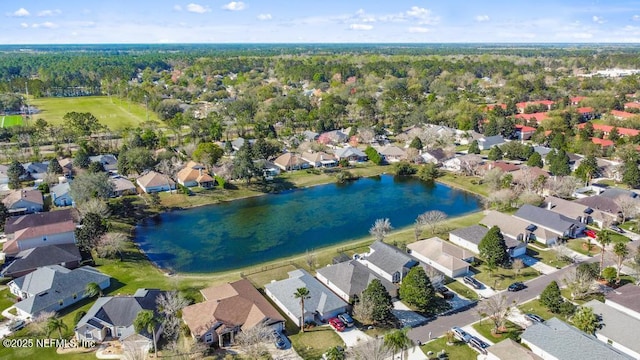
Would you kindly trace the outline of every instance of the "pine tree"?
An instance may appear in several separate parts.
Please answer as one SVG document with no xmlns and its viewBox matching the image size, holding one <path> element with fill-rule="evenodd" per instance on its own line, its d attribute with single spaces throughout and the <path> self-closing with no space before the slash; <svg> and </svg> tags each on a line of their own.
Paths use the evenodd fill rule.
<svg viewBox="0 0 640 360">
<path fill-rule="evenodd" d="M 507 247 L 503 236 L 499 227 L 493 226 L 487 233 L 480 242 L 478 246 L 481 257 L 490 265 L 505 266 L 509 263 L 510 257 L 507 251 Z"/>
<path fill-rule="evenodd" d="M 422 142 L 420 138 L 416 136 L 411 142 L 409 146 L 409 147 L 414 148 L 419 150 L 423 148 L 423 146 Z"/>
<path fill-rule="evenodd" d="M 529 157 L 527 161 L 527 166 L 533 167 L 537 167 L 541 168 L 543 167 L 543 163 L 542 158 L 540 154 L 536 152 L 533 152 Z"/>
<path fill-rule="evenodd" d="M 633 188 L 637 188 L 640 187 L 640 170 L 638 169 L 638 165 L 635 161 L 631 160 L 626 162 L 625 162 L 622 182 L 627 185 Z"/>
<path fill-rule="evenodd" d="M 373 279 L 363 292 L 361 301 L 371 305 L 371 319 L 377 323 L 383 323 L 389 321 L 393 316 L 391 310 L 393 306 L 391 297 L 386 289 L 378 279 Z"/>
<path fill-rule="evenodd" d="M 49 163 L 47 170 L 48 173 L 55 174 L 60 174 L 64 171 L 63 170 L 57 159 L 52 159 Z"/>
<path fill-rule="evenodd" d="M 478 142 L 477 140 L 473 140 L 470 145 L 470 146 L 468 150 L 468 154 L 480 154 L 480 152 L 481 152 L 479 148 Z"/>
<path fill-rule="evenodd" d="M 546 287 L 540 295 L 540 303 L 553 313 L 559 313 L 561 306 L 564 301 L 562 297 L 558 283 L 554 280 Z"/>
<path fill-rule="evenodd" d="M 569 165 L 570 160 L 569 157 L 564 150 L 558 150 L 549 162 L 549 169 L 552 174 L 556 176 L 565 176 L 571 174 L 570 163 Z"/>
<path fill-rule="evenodd" d="M 400 298 L 410 305 L 414 306 L 419 310 L 423 312 L 427 312 L 434 299 L 435 291 L 430 280 L 421 266 L 414 266 L 403 280 L 399 290 Z"/>
<path fill-rule="evenodd" d="M 493 161 L 500 160 L 503 158 L 503 153 L 501 149 L 497 146 L 495 146 L 491 148 L 488 155 L 488 159 Z"/>
<path fill-rule="evenodd" d="M 16 189 L 20 188 L 20 177 L 26 174 L 26 170 L 24 168 L 21 163 L 16 160 L 13 160 L 7 169 L 8 185 L 10 189 Z"/>
<path fill-rule="evenodd" d="M 591 155 L 587 155 L 581 162 L 575 172 L 576 177 L 580 178 L 582 180 L 587 183 L 597 174 L 598 170 L 598 165 L 595 156 Z"/>
</svg>

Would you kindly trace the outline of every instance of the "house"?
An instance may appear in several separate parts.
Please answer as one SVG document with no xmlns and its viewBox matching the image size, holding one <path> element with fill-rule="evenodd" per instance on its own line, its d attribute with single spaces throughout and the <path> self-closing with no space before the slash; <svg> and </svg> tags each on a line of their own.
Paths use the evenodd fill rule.
<svg viewBox="0 0 640 360">
<path fill-rule="evenodd" d="M 378 152 L 386 162 L 390 163 L 397 162 L 404 160 L 406 160 L 407 156 L 405 151 L 398 147 L 393 145 L 387 145 L 382 148 L 378 149 Z"/>
<path fill-rule="evenodd" d="M 24 276 L 15 279 L 9 282 L 8 286 L 11 292 L 22 300 L 14 305 L 21 317 L 34 317 L 44 311 L 53 311 L 57 312 L 87 297 L 86 288 L 89 283 L 97 283 L 102 290 L 110 286 L 110 277 L 89 266 L 84 266 L 71 270 L 58 265 L 49 265 L 38 269 Z"/>
<path fill-rule="evenodd" d="M 592 216 L 594 210 L 588 206 L 575 202 L 551 196 L 547 196 L 544 200 L 543 206 L 547 209 L 559 214 L 564 215 L 585 224 L 589 224 L 596 222 L 601 228 L 603 219 L 601 218 L 594 219 Z"/>
<path fill-rule="evenodd" d="M 469 251 L 447 242 L 437 237 L 433 237 L 428 239 L 418 241 L 407 245 L 411 255 L 428 265 L 436 269 L 446 275 L 453 278 L 463 276 L 469 272 L 469 264 L 474 258 L 474 254 Z"/>
<path fill-rule="evenodd" d="M 487 348 L 487 354 L 484 360 L 543 360 L 543 359 L 518 343 L 511 339 L 508 338 Z"/>
<path fill-rule="evenodd" d="M 280 168 L 273 163 L 263 159 L 260 159 L 253 162 L 255 163 L 257 168 L 262 170 L 263 176 L 265 180 L 270 181 L 274 179 L 274 177 L 280 174 Z"/>
<path fill-rule="evenodd" d="M 7 173 L 8 167 L 7 165 L 1 165 L 0 163 L 0 185 L 4 185 L 8 184 L 9 180 Z"/>
<path fill-rule="evenodd" d="M 522 141 L 531 139 L 536 130 L 536 128 L 528 126 L 517 124 L 515 126 L 516 132 L 518 139 Z"/>
<path fill-rule="evenodd" d="M 306 161 L 312 166 L 316 168 L 321 167 L 333 167 L 337 165 L 337 162 L 334 156 L 323 152 L 303 152 L 301 156 L 302 160 Z"/>
<path fill-rule="evenodd" d="M 153 346 L 153 336 L 145 330 L 139 333 L 136 332 L 133 323 L 139 312 L 143 310 L 149 310 L 154 311 L 155 315 L 159 317 L 156 301 L 164 292 L 156 289 L 138 289 L 134 295 L 121 295 L 98 298 L 93 305 L 80 320 L 74 329 L 76 338 L 80 341 L 95 341 L 99 343 L 104 341 L 119 340 L 124 345 L 125 349 L 132 344 L 131 340 L 136 341 L 137 348 L 141 347 L 148 350 Z M 157 340 L 162 332 L 162 326 L 158 324 L 155 331 Z"/>
<path fill-rule="evenodd" d="M 71 220 L 45 225 L 38 225 L 21 229 L 7 235 L 7 240 L 3 245 L 3 252 L 8 255 L 14 255 L 23 250 L 49 245 L 70 244 L 75 244 L 75 234 L 76 224 Z"/>
<path fill-rule="evenodd" d="M 430 150 L 426 150 L 421 153 L 421 157 L 425 163 L 427 163 L 440 164 L 444 162 L 448 157 L 445 152 L 441 149 L 432 149 Z"/>
<path fill-rule="evenodd" d="M 290 171 L 304 169 L 309 168 L 309 164 L 299 156 L 288 152 L 281 155 L 274 160 L 274 164 L 278 167 L 284 171 Z"/>
<path fill-rule="evenodd" d="M 112 183 L 113 187 L 112 197 L 116 197 L 128 195 L 136 195 L 136 186 L 131 181 L 126 178 L 119 176 L 110 177 L 109 181 Z"/>
<path fill-rule="evenodd" d="M 493 136 L 484 136 L 476 141 L 478 141 L 478 146 L 480 150 L 488 150 L 493 147 L 496 146 L 503 144 L 505 141 L 502 135 L 497 135 Z"/>
<path fill-rule="evenodd" d="M 595 330 L 595 335 L 597 339 L 612 346 L 613 347 L 636 359 L 640 359 L 640 342 L 638 342 L 637 332 L 640 330 L 640 319 L 635 318 L 624 312 L 603 303 L 597 300 L 592 300 L 582 306 L 593 308 L 593 313 L 599 316 L 603 325 Z"/>
<path fill-rule="evenodd" d="M 593 210 L 591 217 L 601 223 L 606 222 L 617 221 L 621 215 L 621 211 L 619 206 L 615 200 L 601 195 L 595 195 L 576 199 L 574 202 L 587 207 Z"/>
<path fill-rule="evenodd" d="M 342 144 L 346 142 L 349 138 L 348 133 L 345 133 L 339 130 L 333 130 L 320 134 L 317 139 L 318 142 L 326 145 L 329 144 Z"/>
<path fill-rule="evenodd" d="M 67 182 L 62 182 L 51 187 L 50 190 L 52 201 L 57 207 L 64 207 L 73 205 L 73 200 L 70 193 L 70 184 Z"/>
<path fill-rule="evenodd" d="M 516 117 L 514 118 L 523 120 L 527 123 L 532 123 L 530 122 L 534 121 L 538 124 L 540 124 L 545 120 L 549 118 L 547 113 L 543 112 L 536 112 L 538 113 L 522 114 L 518 114 L 514 116 Z M 518 132 L 517 126 L 516 128 L 516 132 Z M 529 128 L 528 125 L 527 128 Z"/>
<path fill-rule="evenodd" d="M 418 261 L 406 253 L 394 246 L 385 243 L 381 241 L 376 241 L 370 245 L 370 251 L 359 259 L 362 263 L 374 272 L 392 283 L 400 283 L 412 267 L 418 265 Z"/>
<path fill-rule="evenodd" d="M 615 110 L 611 110 L 610 113 L 615 119 L 621 120 L 625 120 L 637 116 L 637 114 L 631 113 L 624 111 Z"/>
<path fill-rule="evenodd" d="M 17 231 L 31 227 L 49 225 L 67 221 L 75 221 L 78 216 L 76 209 L 64 209 L 55 211 L 15 216 L 8 218 L 5 223 L 5 234 L 9 235 Z"/>
<path fill-rule="evenodd" d="M 302 134 L 307 141 L 314 141 L 318 139 L 319 135 L 318 133 L 309 130 L 305 130 Z"/>
<path fill-rule="evenodd" d="M 117 159 L 114 155 L 110 154 L 103 154 L 105 155 L 90 156 L 89 159 L 92 162 L 96 162 L 100 163 L 105 171 L 111 174 L 117 174 L 118 170 L 118 164 Z"/>
<path fill-rule="evenodd" d="M 346 312 L 348 308 L 348 304 L 304 270 L 298 269 L 288 273 L 289 278 L 281 281 L 274 281 L 265 285 L 265 293 L 296 325 L 300 326 L 300 319 L 303 318 L 304 322 L 318 321 L 323 322 L 340 314 Z M 303 316 L 301 311 L 300 300 L 294 297 L 294 293 L 300 288 L 306 288 L 309 292 L 309 298 L 305 299 L 305 312 Z"/>
<path fill-rule="evenodd" d="M 551 242 L 552 243 L 556 240 L 563 237 L 574 238 L 580 236 L 586 226 L 584 223 L 568 217 L 543 208 L 525 204 L 512 216 L 518 218 L 535 226 L 543 228 L 557 235 Z"/>
<path fill-rule="evenodd" d="M 640 103 L 636 102 L 628 102 L 624 104 L 624 109 L 640 109 Z"/>
<path fill-rule="evenodd" d="M 20 277 L 36 270 L 36 268 L 53 265 L 58 265 L 69 269 L 73 269 L 77 268 L 82 260 L 82 257 L 76 244 L 62 244 L 60 245 L 51 245 L 28 249 L 19 252 L 11 258 L 7 259 L 4 266 L 0 272 L 3 277 L 14 278 Z"/>
<path fill-rule="evenodd" d="M 468 227 L 456 229 L 449 233 L 449 240 L 453 243 L 477 254 L 479 254 L 479 250 L 478 246 L 488 231 L 488 228 L 478 225 L 473 225 Z M 510 257 L 515 258 L 526 254 L 526 243 L 517 240 L 517 234 L 516 237 L 506 236 L 505 241 Z"/>
<path fill-rule="evenodd" d="M 444 169 L 455 172 L 467 172 L 467 169 L 474 168 L 484 163 L 484 161 L 480 155 L 472 154 L 468 154 L 464 155 L 458 156 L 444 161 L 443 164 Z"/>
<path fill-rule="evenodd" d="M 335 150 L 335 155 L 338 160 L 345 159 L 350 162 L 362 162 L 367 161 L 367 155 L 359 149 L 352 147 L 348 147 Z"/>
<path fill-rule="evenodd" d="M 576 109 L 577 112 L 580 116 L 580 120 L 585 121 L 587 121 L 592 120 L 596 118 L 596 114 L 595 110 L 591 107 L 580 107 Z"/>
<path fill-rule="evenodd" d="M 74 159 L 66 157 L 68 158 L 63 158 L 59 160 L 58 161 L 61 166 L 63 170 L 63 175 L 67 177 L 71 177 L 73 174 L 73 160 Z"/>
<path fill-rule="evenodd" d="M 244 138 L 240 137 L 231 142 L 232 147 L 234 151 L 239 151 L 241 147 L 245 144 L 245 141 L 248 141 L 250 145 L 253 145 L 255 143 L 255 139 L 253 139 L 245 140 Z"/>
<path fill-rule="evenodd" d="M 579 105 L 582 101 L 586 99 L 586 97 L 582 96 L 574 96 L 576 97 L 571 97 L 570 100 L 571 105 Z"/>
<path fill-rule="evenodd" d="M 516 241 L 527 243 L 535 240 L 544 244 L 553 244 L 558 237 L 558 234 L 541 227 L 539 227 L 527 221 L 495 211 L 489 211 L 485 217 L 479 223 L 489 228 L 493 226 L 498 226 L 506 240 L 509 238 Z"/>
<path fill-rule="evenodd" d="M 49 162 L 48 161 L 44 162 L 32 162 L 23 164 L 23 167 L 28 175 L 33 179 L 37 180 L 44 179 L 46 175 L 48 170 L 48 166 Z"/>
<path fill-rule="evenodd" d="M 618 127 L 617 129 L 620 136 L 623 137 L 631 137 L 636 136 L 640 134 L 640 130 Z M 608 136 L 611 131 L 614 127 L 614 126 L 599 124 L 592 124 L 594 130 L 598 131 L 602 131 L 605 136 Z M 578 125 L 578 128 L 581 129 L 587 124 L 583 123 Z"/>
<path fill-rule="evenodd" d="M 368 267 L 356 260 L 351 260 L 327 266 L 316 271 L 316 278 L 345 301 L 350 303 L 359 298 L 372 280 L 376 279 L 380 280 L 383 285 L 392 297 L 397 297 L 398 288 L 396 285 L 370 270 Z"/>
<path fill-rule="evenodd" d="M 493 161 L 485 163 L 481 168 L 485 172 L 496 168 L 501 170 L 505 173 L 509 173 L 514 172 L 520 169 L 520 165 L 515 164 L 513 163 L 502 161 Z"/>
<path fill-rule="evenodd" d="M 605 304 L 626 314 L 640 320 L 640 302 L 637 300 L 640 299 L 640 287 L 632 283 L 628 283 L 612 291 L 606 293 L 605 298 Z"/>
<path fill-rule="evenodd" d="M 523 113 L 528 106 L 542 106 L 546 108 L 546 110 L 551 110 L 553 105 L 555 104 L 555 102 L 551 100 L 538 100 L 536 101 L 520 102 L 516 104 L 516 107 L 520 113 Z"/>
<path fill-rule="evenodd" d="M 511 172 L 513 179 L 513 183 L 517 184 L 528 185 L 534 184 L 541 177 L 545 179 L 550 177 L 550 173 L 538 167 L 533 166 L 533 167 L 526 166 L 522 166 L 518 170 Z"/>
<path fill-rule="evenodd" d="M 137 183 L 145 193 L 154 193 L 158 192 L 174 190 L 176 186 L 175 182 L 166 175 L 153 171 L 149 171 L 148 173 L 136 179 Z"/>
<path fill-rule="evenodd" d="M 42 194 L 39 190 L 33 190 L 19 189 L 13 191 L 2 200 L 10 215 L 29 214 L 43 211 L 44 202 Z"/>
<path fill-rule="evenodd" d="M 524 331 L 521 335 L 521 343 L 530 348 L 533 353 L 545 359 L 572 360 L 596 359 L 619 360 L 629 360 L 634 358 L 618 350 L 607 344 L 598 341 L 594 336 L 587 334 L 576 328 L 565 323 L 554 317 L 543 323 L 535 323 Z"/>
<path fill-rule="evenodd" d="M 604 150 L 608 148 L 613 147 L 615 144 L 612 140 L 596 138 L 597 137 L 592 137 L 591 140 L 592 143 L 598 145 Z"/>
<path fill-rule="evenodd" d="M 206 301 L 185 307 L 182 311 L 182 319 L 189 328 L 192 337 L 197 340 L 209 344 L 217 344 L 221 346 L 234 343 L 235 336 L 241 331 L 246 331 L 261 323 L 278 331 L 283 330 L 285 320 L 282 316 L 253 286 L 249 280 L 244 279 L 235 282 L 207 288 L 200 291 Z"/>
<path fill-rule="evenodd" d="M 187 187 L 191 187 L 198 186 L 204 188 L 212 188 L 215 184 L 214 178 L 210 176 L 203 165 L 193 161 L 189 161 L 184 168 L 179 171 L 176 175 L 177 182 L 181 185 Z"/>
</svg>

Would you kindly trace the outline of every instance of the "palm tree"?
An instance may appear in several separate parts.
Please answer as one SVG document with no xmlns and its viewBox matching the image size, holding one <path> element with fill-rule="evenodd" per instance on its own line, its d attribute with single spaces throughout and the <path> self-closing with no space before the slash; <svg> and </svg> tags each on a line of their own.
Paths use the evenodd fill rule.
<svg viewBox="0 0 640 360">
<path fill-rule="evenodd" d="M 146 330 L 147 332 L 152 333 L 155 358 L 157 358 L 156 333 L 156 326 L 159 322 L 152 310 L 141 310 L 137 315 L 133 322 L 134 328 L 137 333 L 141 332 L 142 330 Z"/>
<path fill-rule="evenodd" d="M 66 331 L 68 330 L 68 326 L 64 323 L 62 319 L 57 317 L 52 317 L 47 321 L 46 328 L 46 335 L 47 337 L 52 333 L 56 331 L 58 332 L 60 340 L 61 339 L 62 339 L 63 334 L 62 333 L 63 330 Z"/>
<path fill-rule="evenodd" d="M 385 335 L 384 340 L 385 345 L 393 351 L 393 353 L 400 352 L 400 358 L 403 359 L 404 355 L 404 350 L 409 347 L 412 343 L 407 334 L 408 334 L 409 327 L 402 328 L 404 329 L 394 331 Z"/>
<path fill-rule="evenodd" d="M 305 287 L 301 287 L 303 288 L 297 288 L 296 293 L 295 291 L 294 296 L 296 299 L 300 299 L 301 309 L 301 315 L 300 324 L 301 332 L 304 332 L 305 307 L 304 306 L 305 299 L 309 299 L 311 296 L 309 290 Z"/>
<path fill-rule="evenodd" d="M 602 247 L 601 252 L 600 272 L 602 272 L 604 268 L 605 247 L 611 243 L 611 238 L 608 230 L 603 230 L 598 234 L 597 239 L 601 246 Z"/>
<path fill-rule="evenodd" d="M 624 259 L 629 255 L 629 250 L 626 245 L 625 243 L 619 242 L 614 245 L 613 252 L 617 257 L 617 268 L 616 283 L 620 283 L 620 273 Z"/>
<path fill-rule="evenodd" d="M 103 294 L 102 290 L 99 285 L 95 282 L 91 282 L 86 285 L 85 289 L 85 293 L 87 297 L 102 296 Z"/>
</svg>

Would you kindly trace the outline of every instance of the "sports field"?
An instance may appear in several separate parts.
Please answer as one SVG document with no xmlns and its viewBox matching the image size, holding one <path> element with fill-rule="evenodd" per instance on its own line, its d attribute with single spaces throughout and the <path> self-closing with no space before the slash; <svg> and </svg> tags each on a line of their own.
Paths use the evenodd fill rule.
<svg viewBox="0 0 640 360">
<path fill-rule="evenodd" d="M 99 96 L 94 96 L 90 97 L 50 98 L 34 99 L 30 101 L 31 105 L 40 110 L 40 112 L 31 116 L 35 119 L 43 118 L 50 124 L 62 124 L 64 115 L 69 112 L 89 112 L 98 118 L 101 124 L 105 125 L 113 130 L 122 129 L 128 127 L 137 127 L 140 123 L 145 122 L 147 118 L 145 106 L 135 103 L 131 103 L 125 100 L 121 100 L 115 97 Z M 157 115 L 149 110 L 149 120 L 153 120 L 158 121 Z"/>
<path fill-rule="evenodd" d="M 0 127 L 4 127 L 6 128 L 17 125 L 21 125 L 23 124 L 23 120 L 22 115 L 1 115 L 0 118 Z"/>
</svg>

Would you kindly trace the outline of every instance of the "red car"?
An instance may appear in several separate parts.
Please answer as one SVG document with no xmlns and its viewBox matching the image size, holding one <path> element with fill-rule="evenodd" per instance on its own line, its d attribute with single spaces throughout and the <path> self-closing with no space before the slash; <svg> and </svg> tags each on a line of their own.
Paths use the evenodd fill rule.
<svg viewBox="0 0 640 360">
<path fill-rule="evenodd" d="M 585 235 L 591 238 L 595 239 L 597 236 L 596 232 L 593 230 L 592 230 L 589 229 L 584 231 Z"/>
<path fill-rule="evenodd" d="M 345 325 L 342 321 L 337 318 L 333 318 L 329 320 L 329 324 L 337 331 L 340 332 L 344 331 L 345 327 Z"/>
</svg>

